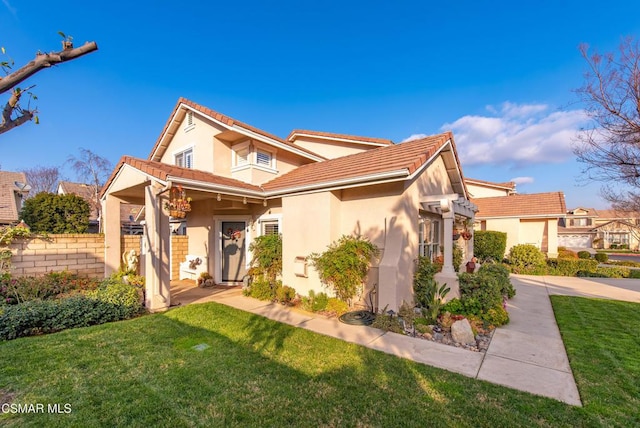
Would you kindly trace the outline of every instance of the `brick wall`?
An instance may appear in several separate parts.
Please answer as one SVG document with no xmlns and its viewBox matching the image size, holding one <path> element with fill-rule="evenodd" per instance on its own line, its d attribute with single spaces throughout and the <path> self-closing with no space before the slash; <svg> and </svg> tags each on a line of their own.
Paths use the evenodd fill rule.
<svg viewBox="0 0 640 428">
<path fill-rule="evenodd" d="M 83 276 L 98 277 L 104 276 L 104 236 L 100 234 L 69 234 L 67 235 L 50 235 L 45 239 L 20 240 L 11 244 L 10 248 L 13 254 L 12 259 L 12 274 L 18 276 L 34 276 L 53 271 L 62 271 L 66 270 Z"/>
<path fill-rule="evenodd" d="M 172 240 L 171 244 L 172 248 L 171 261 L 171 280 L 179 280 L 179 263 L 184 262 L 188 253 L 188 236 L 184 235 L 172 235 Z"/>
<path fill-rule="evenodd" d="M 12 274 L 18 276 L 34 276 L 53 271 L 62 271 L 66 270 L 83 276 L 98 277 L 104 277 L 104 256 L 105 252 L 104 235 L 100 234 L 71 234 L 67 235 L 50 235 L 45 239 L 37 239 L 16 241 L 9 246 L 13 253 L 12 260 Z M 184 261 L 188 252 L 188 236 L 182 236 L 172 235 L 172 251 L 171 264 L 172 280 L 179 280 L 179 264 Z M 140 254 L 141 235 L 126 235 L 121 237 L 121 254 L 134 249 Z M 123 263 L 120 259 L 119 264 Z"/>
</svg>

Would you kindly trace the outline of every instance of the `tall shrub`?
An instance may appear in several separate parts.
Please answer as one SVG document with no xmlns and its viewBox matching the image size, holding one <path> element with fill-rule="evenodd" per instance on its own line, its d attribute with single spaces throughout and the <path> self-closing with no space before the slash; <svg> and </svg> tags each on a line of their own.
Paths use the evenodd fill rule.
<svg viewBox="0 0 640 428">
<path fill-rule="evenodd" d="M 514 273 L 535 274 L 543 273 L 546 267 L 546 260 L 545 256 L 536 246 L 529 244 L 520 244 L 512 247 L 510 250 L 508 259 Z"/>
<path fill-rule="evenodd" d="M 421 307 L 426 318 L 431 322 L 435 322 L 443 305 L 443 300 L 450 290 L 445 284 L 439 286 L 434 277 L 438 270 L 438 266 L 432 263 L 428 257 L 419 257 L 418 264 L 414 277 L 413 285 L 414 293 L 414 299 L 417 305 Z"/>
<path fill-rule="evenodd" d="M 90 207 L 88 202 L 79 196 L 72 194 L 62 195 L 42 192 L 33 197 L 26 200 L 21 212 L 21 217 L 30 227 L 32 231 L 39 232 L 60 234 L 73 233 L 86 233 L 88 229 L 89 223 Z"/>
<path fill-rule="evenodd" d="M 282 238 L 281 234 L 268 234 L 256 238 L 251 244 L 249 248 L 253 255 L 252 266 L 255 273 L 267 280 L 270 284 L 274 285 L 277 277 L 282 273 Z"/>
<path fill-rule="evenodd" d="M 318 273 L 322 282 L 336 293 L 338 298 L 346 302 L 357 296 L 361 295 L 365 279 L 371 263 L 371 259 L 379 255 L 379 249 L 367 239 L 361 236 L 343 235 L 339 240 L 332 243 L 324 253 L 312 253 L 308 258 Z"/>
<path fill-rule="evenodd" d="M 506 250 L 507 234 L 503 232 L 493 231 L 474 231 L 474 254 L 481 263 L 490 260 L 500 262 L 503 260 Z"/>
</svg>

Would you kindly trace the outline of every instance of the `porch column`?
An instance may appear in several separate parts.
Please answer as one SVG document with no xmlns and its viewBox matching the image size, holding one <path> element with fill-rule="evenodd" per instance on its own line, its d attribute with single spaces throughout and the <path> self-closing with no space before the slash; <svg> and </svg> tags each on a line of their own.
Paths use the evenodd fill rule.
<svg viewBox="0 0 640 428">
<path fill-rule="evenodd" d="M 152 312 L 161 311 L 170 307 L 170 227 L 169 218 L 162 208 L 162 194 L 167 190 L 157 183 L 153 183 L 145 187 L 145 212 L 144 241 L 145 253 L 144 258 L 145 270 L 145 307 Z"/>
<path fill-rule="evenodd" d="M 453 234 L 454 214 L 453 208 L 449 200 L 449 210 L 442 213 L 442 216 L 444 224 L 444 262 L 441 274 L 454 276 L 456 275 L 453 263 L 453 242 L 452 238 Z"/>
<path fill-rule="evenodd" d="M 106 277 L 119 270 L 121 261 L 121 237 L 120 214 L 120 206 L 121 200 L 113 195 L 107 194 L 105 199 L 102 202 L 102 218 L 104 230 L 105 248 L 105 265 L 104 272 Z"/>
</svg>

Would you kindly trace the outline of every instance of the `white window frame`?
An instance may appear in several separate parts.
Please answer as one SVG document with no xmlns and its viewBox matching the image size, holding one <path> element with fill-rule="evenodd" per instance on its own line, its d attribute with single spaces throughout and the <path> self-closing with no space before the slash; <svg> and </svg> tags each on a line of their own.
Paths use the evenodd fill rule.
<svg viewBox="0 0 640 428">
<path fill-rule="evenodd" d="M 173 152 L 172 153 L 173 159 L 173 163 L 174 165 L 179 166 L 177 160 L 178 162 L 178 156 L 182 155 L 183 156 L 186 154 L 190 154 L 190 161 L 191 165 L 190 166 L 182 165 L 182 167 L 187 168 L 193 169 L 194 167 L 194 149 L 195 145 L 191 145 L 182 148 Z"/>
<path fill-rule="evenodd" d="M 233 172 L 249 168 L 251 165 L 251 151 L 250 142 L 246 142 L 242 143 L 232 146 L 232 167 L 231 171 Z M 240 162 L 245 157 L 242 157 L 238 154 L 245 151 L 247 152 L 246 157 L 246 161 Z"/>
<path fill-rule="evenodd" d="M 253 166 L 257 169 L 268 172 L 273 173 L 277 173 L 276 155 L 276 151 L 264 145 L 260 144 L 256 144 L 253 151 L 252 156 Z M 258 153 L 262 153 L 268 155 L 270 159 L 269 165 L 261 164 L 258 163 Z"/>
<path fill-rule="evenodd" d="M 282 235 L 282 214 L 271 214 L 265 215 L 259 217 L 257 222 L 258 224 L 257 236 L 264 236 L 263 229 L 263 224 L 266 223 L 277 222 L 278 229 L 278 233 Z"/>
<path fill-rule="evenodd" d="M 435 258 L 440 255 L 441 237 L 441 221 L 442 220 L 426 216 L 419 218 L 419 224 L 418 235 L 419 243 L 418 241 L 419 256 L 424 257 L 429 257 L 433 263 Z M 429 231 L 426 232 L 430 237 L 425 236 L 425 223 L 429 222 Z"/>
</svg>

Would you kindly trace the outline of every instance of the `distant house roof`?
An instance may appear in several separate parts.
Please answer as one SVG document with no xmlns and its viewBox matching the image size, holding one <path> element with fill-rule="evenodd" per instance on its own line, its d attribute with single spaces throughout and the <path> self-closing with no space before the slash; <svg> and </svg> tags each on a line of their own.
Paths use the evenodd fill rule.
<svg viewBox="0 0 640 428">
<path fill-rule="evenodd" d="M 403 180 L 411 177 L 442 151 L 451 151 L 448 169 L 459 171 L 460 176 L 457 180 L 452 180 L 456 192 L 466 194 L 460 166 L 457 161 L 452 133 L 445 133 L 395 145 L 390 145 L 351 155 L 301 166 L 260 186 L 253 185 L 236 179 L 224 177 L 209 172 L 175 166 L 150 160 L 144 160 L 124 155 L 101 191 L 103 195 L 123 167 L 130 166 L 161 181 L 188 182 L 197 182 L 215 186 L 219 188 L 244 192 L 250 196 L 261 197 L 277 196 L 296 191 L 355 185 L 365 185 L 392 179 Z"/>
<path fill-rule="evenodd" d="M 326 158 L 307 149 L 294 144 L 279 137 L 225 115 L 181 97 L 176 104 L 153 148 L 148 159 L 154 161 L 159 161 L 167 147 L 171 138 L 175 133 L 174 120 L 179 114 L 182 108 L 182 118 L 187 110 L 196 111 L 228 129 L 237 131 L 237 132 L 265 139 L 268 143 L 276 145 L 285 150 L 296 153 L 311 160 L 320 161 Z"/>
<path fill-rule="evenodd" d="M 597 216 L 601 219 L 623 219 L 636 218 L 640 218 L 640 212 L 627 212 L 610 209 L 606 210 L 602 209 L 597 209 Z"/>
<path fill-rule="evenodd" d="M 566 208 L 564 196 L 563 192 L 550 192 L 546 193 L 526 194 L 514 194 L 507 196 L 480 198 L 475 198 L 471 201 L 476 204 L 479 210 L 476 216 L 477 219 L 488 218 L 517 217 L 523 218 L 530 217 L 564 217 L 566 214 Z"/>
<path fill-rule="evenodd" d="M 9 224 L 18 222 L 19 211 L 20 209 L 19 199 L 16 199 L 16 195 L 20 195 L 23 193 L 28 193 L 28 191 L 20 187 L 28 184 L 24 173 L 20 172 L 0 171 L 0 224 Z"/>
<path fill-rule="evenodd" d="M 91 221 L 97 221 L 98 217 L 98 208 L 96 205 L 95 197 L 96 187 L 95 185 L 65 181 L 60 181 L 58 188 L 58 194 L 73 194 L 82 198 L 88 202 L 91 209 L 89 219 Z"/>
<path fill-rule="evenodd" d="M 580 211 L 584 211 L 585 213 L 584 215 L 580 215 L 580 216 L 585 217 L 591 217 L 598 216 L 599 212 L 593 208 L 577 207 L 568 211 L 567 212 L 568 215 L 575 215 L 576 212 Z"/>
<path fill-rule="evenodd" d="M 508 182 L 503 182 L 499 183 L 476 179 L 470 178 L 465 178 L 466 183 L 469 184 L 500 189 L 509 190 L 515 192 L 516 190 L 516 183 L 512 181 Z"/>
<path fill-rule="evenodd" d="M 366 137 L 317 131 L 295 129 L 291 132 L 287 138 L 287 140 L 293 142 L 298 138 L 303 136 L 307 136 L 315 138 L 341 141 L 339 140 L 350 142 L 380 146 L 390 145 L 394 144 L 392 140 L 386 139 Z"/>
</svg>

